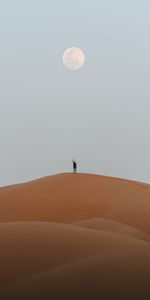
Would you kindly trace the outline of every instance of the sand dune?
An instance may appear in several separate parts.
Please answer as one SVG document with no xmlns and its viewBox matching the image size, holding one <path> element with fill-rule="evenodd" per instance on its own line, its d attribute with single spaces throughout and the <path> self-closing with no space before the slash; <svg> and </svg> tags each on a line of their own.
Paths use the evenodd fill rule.
<svg viewBox="0 0 150 300">
<path fill-rule="evenodd" d="M 139 264 L 137 268 L 137 261 L 126 261 L 126 265 L 121 263 L 124 263 L 124 259 L 119 258 L 120 264 L 116 264 L 116 257 L 107 258 L 103 259 L 99 256 L 95 256 L 93 257 L 89 257 L 85 259 L 71 263 L 61 267 L 18 282 L 0 290 L 0 295 L 3 300 L 6 299 L 24 300 L 29 299 L 35 300 L 39 299 L 43 300 L 48 299 L 58 300 L 63 299 L 70 300 L 76 299 L 81 300 L 86 299 L 93 300 L 100 300 L 98 299 L 108 300 L 112 299 L 119 300 L 125 300 L 129 299 L 136 300 L 149 300 L 150 293 L 149 288 L 149 284 L 147 279 L 149 275 L 148 266 Z"/>
<path fill-rule="evenodd" d="M 86 295 L 91 295 L 95 288 L 98 294 L 102 293 L 104 300 L 104 292 L 108 283 L 111 290 L 117 290 L 119 280 L 123 289 L 131 288 L 131 292 L 134 296 L 134 285 L 139 283 L 144 279 L 144 288 L 147 290 L 149 283 L 148 279 L 150 274 L 150 243 L 140 240 L 119 234 L 95 230 L 90 230 L 71 225 L 66 225 L 53 223 L 29 222 L 1 223 L 0 228 L 1 252 L 0 261 L 0 279 L 1 285 L 13 283 L 15 284 L 0 289 L 0 296 L 7 299 L 25 299 L 29 298 L 29 290 L 32 295 L 31 299 L 48 299 L 52 294 L 54 299 L 60 299 L 62 292 L 65 299 L 69 299 L 68 295 L 73 289 L 77 292 L 81 292 L 79 299 Z M 42 291 L 46 292 L 45 297 Z"/>
<path fill-rule="evenodd" d="M 150 300 L 149 280 L 150 276 L 150 185 L 116 178 L 86 174 L 59 174 L 27 183 L 0 188 L 0 299 L 22 299 L 39 299 L 92 300 L 103 299 L 128 300 Z"/>
<path fill-rule="evenodd" d="M 150 235 L 146 234 L 143 232 L 137 229 L 119 222 L 117 222 L 105 219 L 95 218 L 94 219 L 90 219 L 77 222 L 74 223 L 74 225 L 81 227 L 86 228 L 104 231 L 117 233 L 120 234 L 132 237 L 150 242 Z"/>
<path fill-rule="evenodd" d="M 147 250 L 150 251 L 150 243 L 145 241 L 131 238 L 120 234 L 94 230 L 90 230 L 71 225 L 41 222 L 13 222 L 11 223 L 2 223 L 0 226 L 0 237 L 1 245 L 0 254 L 1 252 L 0 261 L 0 284 L 3 285 L 28 276 L 34 274 L 65 264 L 69 262 L 83 258 L 87 256 L 100 253 L 102 255 L 111 255 L 115 253 L 116 257 L 121 251 L 126 258 L 131 254 L 131 250 L 137 253 L 139 249 L 142 254 L 146 257 Z"/>
<path fill-rule="evenodd" d="M 15 221 L 44 221 L 70 223 L 93 218 L 104 218 L 121 222 L 144 231 L 150 235 L 150 185 L 136 182 L 101 176 L 86 174 L 71 174 L 67 173 L 48 177 L 28 183 L 2 188 L 0 190 L 0 222 Z"/>
</svg>

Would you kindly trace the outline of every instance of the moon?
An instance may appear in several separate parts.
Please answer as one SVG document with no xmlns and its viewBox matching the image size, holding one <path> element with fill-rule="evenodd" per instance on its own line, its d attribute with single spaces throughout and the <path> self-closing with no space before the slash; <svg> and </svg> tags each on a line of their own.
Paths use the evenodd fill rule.
<svg viewBox="0 0 150 300">
<path fill-rule="evenodd" d="M 69 47 L 71 48 L 66 49 L 63 54 L 63 62 L 66 68 L 70 70 L 79 70 L 83 65 L 85 61 L 85 55 L 84 53 L 80 48 L 76 47 Z"/>
</svg>

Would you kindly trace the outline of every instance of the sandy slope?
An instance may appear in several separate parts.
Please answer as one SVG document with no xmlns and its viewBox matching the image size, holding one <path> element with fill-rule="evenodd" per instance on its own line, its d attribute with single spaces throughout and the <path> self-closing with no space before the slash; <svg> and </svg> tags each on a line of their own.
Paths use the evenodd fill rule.
<svg viewBox="0 0 150 300">
<path fill-rule="evenodd" d="M 146 234 L 143 232 L 137 229 L 119 222 L 117 222 L 105 219 L 95 218 L 94 219 L 90 219 L 77 222 L 73 223 L 75 225 L 80 227 L 98 230 L 110 232 L 112 232 L 128 236 L 143 240 L 148 241 L 150 242 L 150 235 Z"/>
<path fill-rule="evenodd" d="M 131 261 L 130 259 L 124 263 L 124 257 L 119 256 L 118 262 L 120 263 L 116 264 L 116 257 L 108 257 L 95 256 L 74 262 L 50 271 L 15 283 L 5 288 L 0 289 L 0 296 L 4 299 L 26 300 L 27 299 L 38 300 L 36 299 L 44 300 L 48 299 L 59 300 L 61 299 L 72 300 L 78 299 L 79 300 L 87 299 L 92 300 L 100 300 L 98 299 L 108 300 L 112 299 L 119 300 L 125 300 L 129 299 L 134 300 L 149 300 L 150 292 L 148 279 L 149 275 L 149 270 L 146 264 L 143 267 L 143 264 L 139 263 L 137 268 L 137 259 L 140 261 L 141 257 L 136 257 L 136 260 Z"/>
<path fill-rule="evenodd" d="M 59 174 L 23 184 L 0 188 L 0 299 L 16 299 L 22 300 L 26 299 L 81 300 L 113 299 L 118 300 L 150 300 L 149 280 L 150 276 L 150 185 L 115 178 L 85 174 Z"/>
<path fill-rule="evenodd" d="M 2 188 L 0 190 L 0 222 L 31 220 L 70 223 L 93 218 L 104 218 L 125 223 L 126 224 L 140 229 L 150 234 L 150 185 L 115 178 L 85 174 L 66 174 L 61 174 L 40 179 L 29 183 Z"/>
<path fill-rule="evenodd" d="M 41 272 L 67 263 L 76 260 L 83 258 L 87 256 L 96 254 L 107 255 L 111 255 L 115 253 L 116 257 L 121 251 L 126 258 L 130 254 L 132 250 L 137 252 L 139 247 L 141 254 L 147 257 L 147 248 L 150 252 L 150 243 L 136 238 L 127 237 L 122 234 L 94 230 L 90 230 L 85 228 L 81 228 L 77 226 L 53 223 L 39 222 L 14 222 L 10 223 L 4 223 L 0 224 L 0 239 L 1 243 L 0 254 L 0 284 L 6 284 L 33 274 Z"/>
<path fill-rule="evenodd" d="M 91 297 L 94 290 L 103 295 L 103 299 L 107 299 L 105 293 L 107 285 L 109 285 L 109 291 L 118 293 L 118 285 L 121 285 L 122 289 L 126 290 L 125 296 L 129 288 L 133 300 L 134 298 L 136 284 L 141 284 L 140 293 L 142 293 L 149 288 L 150 265 L 150 243 L 145 241 L 119 234 L 77 227 L 77 226 L 52 223 L 32 222 L 1 223 L 0 228 L 1 252 L 0 261 L 0 279 L 1 285 L 11 283 L 17 280 L 15 284 L 0 289 L 0 296 L 4 299 L 28 299 L 32 294 L 32 299 L 47 299 L 53 295 L 53 299 L 60 299 L 63 293 L 63 299 L 69 299 L 68 292 L 75 291 L 80 300 L 84 296 L 88 295 Z M 120 297 L 120 292 L 115 296 Z"/>
</svg>

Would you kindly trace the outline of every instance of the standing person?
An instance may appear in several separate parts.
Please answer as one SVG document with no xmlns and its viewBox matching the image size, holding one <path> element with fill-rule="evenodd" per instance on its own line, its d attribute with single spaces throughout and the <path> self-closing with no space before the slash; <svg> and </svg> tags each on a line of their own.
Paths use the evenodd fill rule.
<svg viewBox="0 0 150 300">
<path fill-rule="evenodd" d="M 75 160 L 72 160 L 73 166 L 73 173 L 77 173 L 77 164 Z"/>
</svg>

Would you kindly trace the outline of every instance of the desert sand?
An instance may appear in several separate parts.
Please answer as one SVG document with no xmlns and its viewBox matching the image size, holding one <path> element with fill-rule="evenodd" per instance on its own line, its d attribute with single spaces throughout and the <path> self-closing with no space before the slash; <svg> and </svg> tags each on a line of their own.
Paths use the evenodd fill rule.
<svg viewBox="0 0 150 300">
<path fill-rule="evenodd" d="M 0 188 L 0 299 L 64 299 L 69 300 L 92 299 L 108 299 L 122 300 L 127 299 L 150 300 L 150 287 L 149 283 L 150 275 L 150 185 L 142 183 L 115 178 L 88 174 L 73 174 L 67 173 L 47 177 L 27 183 Z"/>
</svg>

